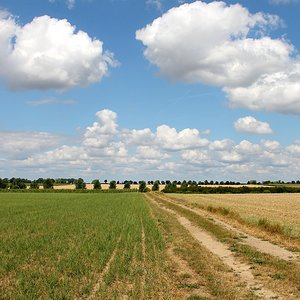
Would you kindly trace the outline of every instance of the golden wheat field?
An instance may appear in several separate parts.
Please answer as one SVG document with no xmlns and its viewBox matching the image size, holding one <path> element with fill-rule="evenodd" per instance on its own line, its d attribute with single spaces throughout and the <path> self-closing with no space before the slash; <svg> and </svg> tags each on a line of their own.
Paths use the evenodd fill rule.
<svg viewBox="0 0 300 300">
<path fill-rule="evenodd" d="M 265 218 L 272 222 L 281 224 L 285 227 L 290 228 L 294 232 L 300 234 L 300 196 L 299 192 L 294 194 L 227 194 L 172 194 L 172 197 L 178 199 L 187 201 L 205 206 L 222 207 L 230 209 L 232 211 L 236 212 L 244 219 L 248 221 L 254 222 L 260 219 Z"/>
</svg>

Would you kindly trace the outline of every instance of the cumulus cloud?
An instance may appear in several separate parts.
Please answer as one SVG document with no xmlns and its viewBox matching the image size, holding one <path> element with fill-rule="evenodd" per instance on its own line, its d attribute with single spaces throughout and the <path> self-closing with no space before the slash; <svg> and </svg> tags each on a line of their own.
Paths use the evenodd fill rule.
<svg viewBox="0 0 300 300">
<path fill-rule="evenodd" d="M 254 117 L 248 116 L 247 117 L 241 118 L 238 119 L 234 124 L 235 129 L 239 132 L 249 133 L 260 134 L 268 134 L 272 133 L 272 130 L 269 124 L 265 122 L 263 122 L 256 120 Z"/>
<path fill-rule="evenodd" d="M 158 127 L 157 126 L 156 139 L 158 143 L 163 149 L 172 150 L 182 150 L 191 148 L 204 146 L 208 144 L 208 140 L 200 138 L 200 132 L 196 129 L 192 129 L 188 128 L 178 132 L 175 128 L 172 128 L 166 125 L 162 125 Z"/>
<path fill-rule="evenodd" d="M 47 150 L 59 145 L 63 139 L 62 136 L 52 134 L 44 132 L 0 132 L 0 139 L 2 142 L 0 148 L 0 157 L 9 158 L 20 159 L 39 152 Z"/>
<path fill-rule="evenodd" d="M 106 109 L 98 112 L 96 114 L 99 120 L 98 122 L 94 122 L 92 126 L 87 128 L 85 132 L 84 137 L 83 144 L 88 147 L 102 148 L 108 146 L 108 143 L 112 142 L 117 131 L 117 125 L 116 121 L 117 117 L 117 114 L 111 110 Z"/>
<path fill-rule="evenodd" d="M 231 107 L 245 107 L 254 110 L 265 110 L 284 113 L 295 114 L 300 114 L 300 62 L 296 61 L 288 70 L 266 75 L 262 75 L 257 81 L 250 85 L 245 87 L 225 88 L 225 90 L 228 95 Z"/>
<path fill-rule="evenodd" d="M 300 114 L 299 82 L 300 74 L 299 59 L 294 57 L 295 47 L 283 38 L 274 39 L 267 35 L 268 30 L 282 25 L 283 21 L 277 16 L 259 12 L 252 14 L 244 7 L 239 4 L 229 5 L 223 2 L 214 1 L 209 3 L 197 1 L 192 3 L 179 6 L 171 9 L 145 27 L 136 32 L 136 39 L 141 41 L 145 47 L 144 56 L 153 64 L 158 67 L 161 74 L 172 80 L 190 83 L 203 83 L 221 87 L 228 97 L 231 107 L 245 107 L 252 110 L 265 110 L 286 113 Z"/>
<path fill-rule="evenodd" d="M 119 128 L 117 121 L 117 114 L 111 110 L 105 109 L 96 113 L 96 122 L 86 128 L 81 138 L 76 141 L 70 139 L 68 143 L 60 137 L 46 133 L 16 133 L 10 132 L 0 133 L 0 138 L 7 142 L 0 145 L 0 176 L 4 177 L 8 176 L 43 177 L 83 177 L 90 179 L 100 177 L 101 179 L 110 178 L 118 180 L 130 179 L 181 179 L 191 179 L 202 180 L 207 179 L 248 181 L 251 177 L 259 180 L 272 179 L 296 179 L 300 171 L 300 142 L 296 141 L 292 144 L 285 147 L 275 140 L 262 140 L 258 143 L 254 143 L 248 140 L 237 142 L 229 139 L 215 140 L 203 139 L 200 134 L 200 130 L 193 128 L 179 130 L 166 125 L 157 126 L 156 130 Z"/>
<path fill-rule="evenodd" d="M 78 86 L 85 86 L 99 81 L 108 73 L 109 67 L 116 64 L 112 53 L 103 50 L 103 42 L 99 40 L 90 38 L 87 33 L 80 31 L 76 31 L 74 27 L 65 19 L 60 20 L 46 15 L 34 18 L 32 22 L 28 23 L 23 26 L 19 25 L 15 17 L 9 14 L 0 13 L 0 78 L 5 81 L 10 88 L 15 90 L 38 89 L 55 89 L 62 90 Z"/>
<path fill-rule="evenodd" d="M 262 72 L 271 73 L 280 69 L 288 63 L 291 46 L 284 41 L 272 39 L 268 37 L 256 38 L 249 37 L 251 30 L 261 31 L 267 26 L 277 26 L 281 23 L 278 17 L 262 13 L 252 14 L 245 8 L 238 4 L 228 6 L 223 2 L 212 2 L 208 3 L 197 1 L 190 4 L 185 4 L 171 9 L 160 17 L 156 19 L 150 24 L 136 32 L 136 38 L 141 41 L 146 47 L 144 54 L 149 61 L 159 67 L 161 73 L 171 79 L 189 82 L 202 82 L 222 86 L 235 86 L 246 85 L 253 82 Z"/>
</svg>

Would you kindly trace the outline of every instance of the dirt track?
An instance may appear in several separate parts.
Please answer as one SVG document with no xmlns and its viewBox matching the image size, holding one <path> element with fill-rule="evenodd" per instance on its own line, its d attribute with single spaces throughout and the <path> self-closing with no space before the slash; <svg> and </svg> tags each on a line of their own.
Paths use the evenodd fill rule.
<svg viewBox="0 0 300 300">
<path fill-rule="evenodd" d="M 180 207 L 200 215 L 201 217 L 208 218 L 204 211 L 193 209 L 184 205 L 180 204 L 173 200 L 163 195 L 157 196 L 153 196 L 153 194 L 145 195 L 150 201 L 164 210 L 172 214 L 178 221 L 197 241 L 208 249 L 212 253 L 221 259 L 221 261 L 231 269 L 236 275 L 240 282 L 244 284 L 248 290 L 253 292 L 258 298 L 267 299 L 283 299 L 286 297 L 281 297 L 278 293 L 273 291 L 265 286 L 264 282 L 259 280 L 253 273 L 252 267 L 251 265 L 241 261 L 230 249 L 226 244 L 218 240 L 211 234 L 199 227 L 195 225 L 188 219 L 180 213 L 164 205 L 163 201 L 169 201 Z M 222 221 L 210 216 L 209 220 L 221 227 L 236 234 L 240 237 L 240 242 L 248 245 L 254 248 L 258 251 L 274 256 L 286 261 L 300 262 L 299 253 L 295 253 L 287 250 L 282 247 L 276 245 L 245 233 Z"/>
</svg>

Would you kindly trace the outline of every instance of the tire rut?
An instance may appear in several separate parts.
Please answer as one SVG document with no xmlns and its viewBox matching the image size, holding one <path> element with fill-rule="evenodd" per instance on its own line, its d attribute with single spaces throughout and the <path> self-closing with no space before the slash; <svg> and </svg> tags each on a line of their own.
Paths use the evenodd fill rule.
<svg viewBox="0 0 300 300">
<path fill-rule="evenodd" d="M 98 276 L 98 278 L 93 288 L 91 293 L 87 299 L 89 300 L 93 299 L 97 299 L 96 295 L 97 293 L 100 289 L 104 279 L 105 275 L 108 273 L 112 263 L 113 263 L 121 238 L 121 235 L 118 240 L 115 248 L 107 263 L 101 272 Z"/>
<path fill-rule="evenodd" d="M 180 204 L 165 196 L 161 197 L 166 201 L 169 201 L 178 206 L 193 212 L 203 217 L 208 218 L 216 224 L 238 235 L 242 239 L 241 244 L 245 244 L 254 248 L 261 252 L 271 255 L 283 260 L 288 261 L 295 262 L 299 264 L 300 262 L 300 254 L 288 250 L 282 247 L 261 239 L 248 234 L 239 229 L 236 228 L 231 225 L 212 216 L 207 214 L 200 209 L 197 208 L 193 209 L 185 205 Z"/>
<path fill-rule="evenodd" d="M 263 284 L 256 280 L 251 270 L 251 266 L 241 262 L 235 257 L 233 252 L 229 248 L 229 247 L 222 243 L 217 240 L 212 236 L 198 227 L 194 225 L 186 218 L 171 209 L 165 207 L 160 204 L 151 197 L 147 195 L 146 197 L 152 201 L 153 201 L 163 209 L 168 212 L 174 215 L 182 226 L 187 229 L 190 234 L 200 243 L 208 249 L 208 250 L 221 259 L 222 262 L 233 270 L 233 271 L 246 286 L 250 290 L 257 296 L 264 299 L 282 299 L 277 294 L 270 290 L 264 287 Z"/>
</svg>

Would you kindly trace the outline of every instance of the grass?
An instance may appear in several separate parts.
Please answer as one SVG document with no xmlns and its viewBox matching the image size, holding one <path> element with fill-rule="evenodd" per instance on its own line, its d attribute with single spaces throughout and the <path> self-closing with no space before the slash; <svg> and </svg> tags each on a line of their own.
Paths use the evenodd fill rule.
<svg viewBox="0 0 300 300">
<path fill-rule="evenodd" d="M 165 262 L 164 253 L 164 241 L 156 224 L 149 213 L 149 209 L 141 194 L 135 193 L 101 194 L 43 193 L 0 193 L 0 299 L 70 299 L 87 298 L 94 292 L 96 298 L 111 299 L 127 296 L 131 299 L 140 299 L 142 294 L 146 298 L 155 298 L 159 295 L 168 295 L 168 285 L 164 283 Z M 115 256 L 109 268 L 103 277 L 98 289 L 94 291 L 97 281 L 114 252 Z M 146 256 L 142 249 L 143 242 L 146 249 Z M 142 238 L 142 228 L 144 228 L 145 238 Z"/>
</svg>

